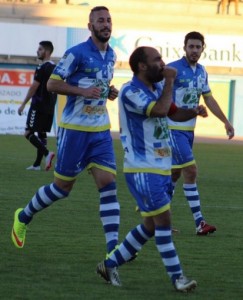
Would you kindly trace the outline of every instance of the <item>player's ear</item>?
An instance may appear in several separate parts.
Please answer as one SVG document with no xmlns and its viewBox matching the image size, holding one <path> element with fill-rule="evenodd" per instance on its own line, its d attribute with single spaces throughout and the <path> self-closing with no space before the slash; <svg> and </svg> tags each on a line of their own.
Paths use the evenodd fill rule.
<svg viewBox="0 0 243 300">
<path fill-rule="evenodd" d="M 91 23 L 88 23 L 88 28 L 91 32 L 92 28 Z"/>
<path fill-rule="evenodd" d="M 184 46 L 183 45 L 183 50 L 186 51 L 186 47 Z"/>
<path fill-rule="evenodd" d="M 147 69 L 147 65 L 145 63 L 141 62 L 138 63 L 139 70 L 142 70 L 143 71 Z"/>
</svg>

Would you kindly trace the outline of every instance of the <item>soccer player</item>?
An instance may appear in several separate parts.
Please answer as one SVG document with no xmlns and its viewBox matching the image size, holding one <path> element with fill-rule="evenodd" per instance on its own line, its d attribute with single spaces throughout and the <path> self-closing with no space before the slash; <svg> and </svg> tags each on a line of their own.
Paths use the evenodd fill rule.
<svg viewBox="0 0 243 300">
<path fill-rule="evenodd" d="M 196 117 L 198 115 L 207 116 L 207 112 L 203 106 L 188 110 L 178 109 L 172 102 L 173 85 L 176 74 L 175 68 L 166 67 L 158 51 L 151 47 L 138 47 L 130 56 L 129 63 L 134 75 L 131 81 L 123 85 L 119 95 L 120 136 L 125 154 L 124 161 L 124 171 L 127 184 L 131 193 L 136 200 L 141 214 L 144 219 L 144 223 L 138 225 L 128 233 L 125 239 L 109 258 L 98 264 L 97 271 L 105 280 L 115 286 L 121 286 L 117 268 L 132 258 L 151 237 L 155 236 L 155 242 L 159 253 L 169 276 L 176 290 L 181 291 L 188 291 L 195 288 L 197 284 L 195 280 L 189 280 L 183 274 L 172 238 L 170 210 L 170 203 L 172 195 L 171 176 L 171 158 L 170 138 L 166 115 L 170 114 L 173 119 L 180 121 Z M 165 83 L 163 90 L 161 81 L 164 77 Z"/>
<path fill-rule="evenodd" d="M 175 79 L 173 90 L 173 100 L 176 106 L 188 109 L 198 107 L 200 98 L 202 96 L 208 109 L 224 124 L 229 139 L 232 139 L 234 135 L 234 129 L 222 111 L 219 105 L 213 96 L 208 83 L 208 75 L 204 67 L 198 62 L 205 46 L 204 38 L 202 34 L 198 32 L 190 32 L 185 36 L 184 45 L 185 56 L 178 60 L 170 63 L 167 65 L 177 69 L 177 75 Z M 182 173 L 184 180 L 183 188 L 184 193 L 192 212 L 195 223 L 197 235 L 206 235 L 215 231 L 217 227 L 207 224 L 201 211 L 201 207 L 199 194 L 196 181 L 197 173 L 197 168 L 193 153 L 194 130 L 196 122 L 196 118 L 185 122 L 176 122 L 168 118 L 169 127 L 171 131 L 173 164 L 172 169 L 172 179 L 174 188 Z"/>
<path fill-rule="evenodd" d="M 24 109 L 29 100 L 31 99 L 31 104 L 28 113 L 26 124 L 25 132 L 24 134 L 26 138 L 37 150 L 37 154 L 35 162 L 31 166 L 27 167 L 27 170 L 32 170 L 37 171 L 41 170 L 41 162 L 43 157 L 45 156 L 45 170 L 47 171 L 51 168 L 53 157 L 54 159 L 55 154 L 47 149 L 47 132 L 51 131 L 54 115 L 54 111 L 57 95 L 54 93 L 47 91 L 47 82 L 55 66 L 54 62 L 51 59 L 51 55 L 54 49 L 52 42 L 48 41 L 40 41 L 37 53 L 37 58 L 43 62 L 35 69 L 33 84 L 31 85 L 23 102 L 18 109 L 18 114 L 22 115 Z"/>
<path fill-rule="evenodd" d="M 106 240 L 107 253 L 111 252 L 117 244 L 120 218 L 120 208 L 117 196 L 117 191 L 115 179 L 116 169 L 112 138 L 110 132 L 110 122 L 106 106 L 107 98 L 113 100 L 118 96 L 118 91 L 114 86 L 110 86 L 113 75 L 116 58 L 115 53 L 108 43 L 111 35 L 112 25 L 112 20 L 108 9 L 103 6 L 93 7 L 90 13 L 88 27 L 92 36 L 86 41 L 67 50 L 63 57 L 57 65 L 47 84 L 49 90 L 56 93 L 67 95 L 67 102 L 62 115 L 57 140 L 57 160 L 54 173 L 54 182 L 48 185 L 40 187 L 27 206 L 16 210 L 12 232 L 12 239 L 15 246 L 19 248 L 23 247 L 25 242 L 26 228 L 35 214 L 48 207 L 56 201 L 68 197 L 79 174 L 86 168 L 92 175 L 99 191 L 100 205 L 100 217 L 102 222 Z M 88 199 L 83 199 L 83 205 Z"/>
</svg>

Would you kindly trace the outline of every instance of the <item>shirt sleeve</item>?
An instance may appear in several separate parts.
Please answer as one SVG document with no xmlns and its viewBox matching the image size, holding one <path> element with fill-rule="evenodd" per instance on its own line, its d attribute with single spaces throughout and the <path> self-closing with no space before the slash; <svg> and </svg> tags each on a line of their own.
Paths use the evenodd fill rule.
<svg viewBox="0 0 243 300">
<path fill-rule="evenodd" d="M 147 115 L 147 110 L 151 102 L 155 101 L 155 99 L 151 99 L 141 90 L 135 87 L 130 86 L 129 88 L 124 89 L 124 90 L 121 96 L 122 100 L 122 101 L 126 107 L 127 110 L 141 115 Z"/>
<path fill-rule="evenodd" d="M 51 78 L 57 79 L 58 77 L 64 80 L 66 79 L 72 74 L 76 71 L 77 67 L 77 57 L 72 51 L 68 50 L 69 51 L 66 51 L 64 55 L 59 62 L 53 72 L 51 76 Z"/>
<path fill-rule="evenodd" d="M 41 65 L 37 67 L 34 74 L 34 80 L 40 83 L 41 83 L 45 72 L 44 69 L 43 65 Z"/>
</svg>

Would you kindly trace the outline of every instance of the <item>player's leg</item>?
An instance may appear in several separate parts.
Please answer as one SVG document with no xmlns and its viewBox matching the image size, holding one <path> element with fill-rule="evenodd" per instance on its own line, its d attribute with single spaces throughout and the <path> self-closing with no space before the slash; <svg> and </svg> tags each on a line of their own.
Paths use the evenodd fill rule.
<svg viewBox="0 0 243 300">
<path fill-rule="evenodd" d="M 27 118 L 25 134 L 26 139 L 36 148 L 37 148 L 39 155 L 44 155 L 47 159 L 48 157 L 48 168 L 45 169 L 49 169 L 51 165 L 51 161 L 52 161 L 55 155 L 53 152 L 49 152 L 49 151 L 39 138 L 35 134 L 35 132 L 39 132 L 46 131 L 48 130 L 44 130 L 47 123 L 47 117 L 44 115 L 31 108 L 30 109 Z"/>
<path fill-rule="evenodd" d="M 222 14 L 226 13 L 225 12 L 226 4 L 227 6 L 227 12 L 228 14 L 229 2 L 228 0 L 222 0 L 221 2 L 222 10 Z"/>
<path fill-rule="evenodd" d="M 44 154 L 43 155 L 43 151 L 41 151 L 41 150 L 37 148 L 37 154 L 35 162 L 33 163 L 33 167 L 39 167 L 41 166 L 41 162 L 43 158 Z M 37 135 L 43 146 L 47 147 L 47 134 L 44 132 L 38 132 Z"/>
<path fill-rule="evenodd" d="M 171 130 L 171 136 L 170 134 L 171 139 L 172 149 L 172 171 L 171 180 L 172 178 L 173 192 L 175 188 L 177 183 L 177 182 L 181 176 L 183 167 L 188 165 L 194 163 L 194 159 L 192 151 L 192 146 L 194 135 L 193 137 L 193 132 L 189 133 L 185 131 L 173 130 Z"/>
<path fill-rule="evenodd" d="M 48 207 L 58 200 L 62 199 L 67 197 L 70 192 L 59 187 L 64 186 L 68 187 L 66 183 L 61 184 L 54 181 L 54 182 L 48 185 L 40 187 L 25 208 L 21 208 L 16 210 L 14 218 L 14 222 L 12 230 L 12 240 L 15 246 L 19 248 L 23 248 L 25 242 L 25 238 L 27 226 L 31 221 L 34 215 L 44 209 Z M 72 189 L 71 188 L 71 182 L 67 182 L 70 187 L 68 190 Z"/>
<path fill-rule="evenodd" d="M 52 166 L 52 162 L 55 156 L 55 153 L 47 148 L 47 137 L 46 133 L 51 131 L 53 120 L 53 114 L 41 114 L 40 116 L 41 122 L 40 120 L 41 128 L 40 127 L 42 133 L 43 131 L 43 137 L 39 139 L 41 140 L 41 141 L 48 151 L 48 153 L 49 154 L 45 155 L 45 170 L 48 171 Z"/>
<path fill-rule="evenodd" d="M 216 14 L 219 14 L 220 13 L 220 9 L 221 3 L 223 1 L 219 0 L 218 1 L 217 6 L 217 10 Z"/>
<path fill-rule="evenodd" d="M 75 181 L 76 176 L 80 171 L 77 166 L 78 162 L 76 159 L 77 155 L 71 155 L 76 148 L 72 147 L 71 140 L 69 143 L 68 135 L 65 130 L 61 129 L 58 136 L 58 154 L 62 159 L 57 161 L 55 172 L 55 177 L 54 182 L 48 185 L 40 187 L 27 205 L 23 209 L 19 209 L 15 212 L 13 229 L 12 230 L 12 240 L 16 247 L 21 248 L 24 246 L 26 230 L 27 224 L 29 224 L 35 214 L 48 207 L 58 200 L 62 199 L 67 197 L 72 188 Z M 67 147 L 61 147 L 64 143 Z M 74 170 L 70 173 L 70 169 Z"/>
<path fill-rule="evenodd" d="M 40 132 L 42 128 L 40 115 L 37 111 L 32 108 L 30 108 L 28 113 L 26 125 L 25 136 L 28 141 L 36 148 L 40 150 L 43 155 L 47 155 L 48 154 L 48 150 L 46 149 L 45 145 L 43 145 L 41 141 L 35 134 L 35 132 Z"/>
<path fill-rule="evenodd" d="M 101 275 L 106 281 L 110 282 L 114 285 L 121 285 L 116 268 L 126 262 L 134 253 L 139 251 L 146 242 L 155 234 L 155 238 L 157 247 L 167 271 L 176 289 L 183 291 L 192 289 L 196 286 L 196 282 L 188 279 L 182 275 L 180 264 L 171 236 L 170 211 L 169 212 L 171 193 L 171 184 L 169 175 L 165 177 L 155 174 L 138 173 L 136 174 L 125 174 L 129 189 L 132 194 L 136 199 L 141 213 L 144 218 L 144 224 L 139 225 L 128 233 L 125 239 L 120 245 L 118 249 L 112 254 L 110 258 L 101 263 L 97 267 L 97 273 Z M 146 206 L 144 203 L 144 198 L 146 198 Z"/>
<path fill-rule="evenodd" d="M 201 211 L 200 198 L 198 189 L 196 181 L 197 173 L 197 169 L 196 164 L 192 164 L 192 165 L 185 166 L 182 170 L 184 179 L 183 190 L 184 190 L 184 194 L 187 200 L 191 210 L 195 223 L 196 227 L 198 227 L 201 222 L 204 218 Z"/>
<path fill-rule="evenodd" d="M 197 178 L 197 170 L 196 163 L 194 157 L 193 151 L 194 133 L 191 131 L 183 131 L 171 130 L 172 150 L 172 183 L 175 187 L 176 181 L 177 171 L 181 170 L 183 177 L 184 182 L 183 187 L 184 194 L 186 198 L 192 213 L 196 227 L 196 233 L 199 235 L 203 235 L 214 232 L 217 229 L 212 225 L 208 225 L 205 221 L 201 211 L 201 204 L 200 197 L 196 180 Z"/>
<path fill-rule="evenodd" d="M 172 234 L 170 216 L 170 211 L 169 209 L 165 211 L 155 216 L 154 215 L 155 231 L 155 241 L 157 248 L 167 272 L 176 290 L 182 292 L 186 292 L 195 289 L 197 285 L 197 281 L 189 279 L 183 274 L 181 267 L 180 262 L 176 249 L 172 240 Z"/>
<path fill-rule="evenodd" d="M 197 227 L 203 219 L 200 206 L 200 200 L 196 182 L 197 171 L 192 149 L 193 141 L 194 137 L 193 132 L 186 132 L 173 130 L 171 131 L 172 147 L 172 185 L 175 187 L 177 181 L 181 173 L 183 174 L 183 178 L 184 182 L 183 186 L 184 194 L 186 198 L 191 209 L 196 226 Z M 193 195 L 191 194 L 193 189 Z"/>
<path fill-rule="evenodd" d="M 99 209 L 100 217 L 105 235 L 107 252 L 108 254 L 115 249 L 118 243 L 119 228 L 120 220 L 120 207 L 117 196 L 117 190 L 115 178 L 114 174 L 98 168 L 92 166 L 91 171 L 97 185 L 100 198 L 100 202 Z"/>
<path fill-rule="evenodd" d="M 235 0 L 234 3 L 235 1 L 235 15 L 240 15 L 239 10 L 239 0 Z"/>
<path fill-rule="evenodd" d="M 212 225 L 207 224 L 203 215 L 201 211 L 201 202 L 197 184 L 196 180 L 197 176 L 197 168 L 196 164 L 192 164 L 192 165 L 187 166 L 182 169 L 183 171 L 184 182 L 183 186 L 184 194 L 187 200 L 193 216 L 195 222 L 196 228 L 196 233 L 199 235 L 205 235 L 209 233 L 214 233 L 212 232 L 216 231 L 216 227 Z"/>
<path fill-rule="evenodd" d="M 112 139 L 109 130 L 104 132 L 89 134 L 90 141 L 90 145 L 88 153 L 86 157 L 88 164 L 87 168 L 88 168 L 93 176 L 99 192 L 100 198 L 100 207 L 99 205 L 100 217 L 105 235 L 107 252 L 108 254 L 116 248 L 118 241 L 119 232 L 120 216 L 120 207 L 117 196 L 117 190 L 115 178 L 116 172 L 116 165 L 114 152 L 113 147 Z"/>
</svg>

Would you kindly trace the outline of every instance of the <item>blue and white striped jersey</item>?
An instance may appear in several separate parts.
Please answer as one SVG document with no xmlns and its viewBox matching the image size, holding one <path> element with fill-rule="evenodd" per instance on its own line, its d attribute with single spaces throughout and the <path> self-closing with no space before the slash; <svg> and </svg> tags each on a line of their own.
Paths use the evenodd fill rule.
<svg viewBox="0 0 243 300">
<path fill-rule="evenodd" d="M 123 85 L 119 93 L 119 110 L 120 132 L 120 136 L 124 151 L 125 151 L 124 164 L 124 173 L 130 173 L 143 172 L 167 175 L 171 175 L 171 152 L 169 136 L 169 131 L 166 118 L 155 118 L 149 117 L 151 110 L 160 96 L 162 91 L 162 84 L 158 83 L 154 85 L 155 89 L 152 93 L 135 75 L 132 80 Z"/>
<path fill-rule="evenodd" d="M 174 82 L 173 95 L 173 100 L 177 107 L 188 108 L 193 108 L 198 107 L 201 95 L 212 94 L 208 82 L 208 75 L 205 69 L 201 64 L 197 64 L 194 71 L 188 63 L 185 57 L 183 57 L 176 61 L 170 63 L 167 65 L 177 69 L 177 74 L 176 78 Z M 188 130 L 193 131 L 195 127 L 196 123 L 196 118 L 183 122 L 175 122 L 168 118 L 169 129 Z"/>
<path fill-rule="evenodd" d="M 106 106 L 107 99 L 109 91 L 110 83 L 113 77 L 114 67 L 116 60 L 116 55 L 112 48 L 109 45 L 103 59 L 103 57 L 99 50 L 90 37 L 86 42 L 81 43 L 67 50 L 62 58 L 52 73 L 51 78 L 59 80 L 64 80 L 71 85 L 83 88 L 87 88 L 91 86 L 96 86 L 101 88 L 102 90 L 100 99 L 88 99 L 81 96 L 67 96 L 67 102 L 63 111 L 61 121 L 59 126 L 65 128 L 73 129 L 82 131 L 95 132 L 104 131 L 110 128 L 110 121 Z"/>
</svg>

